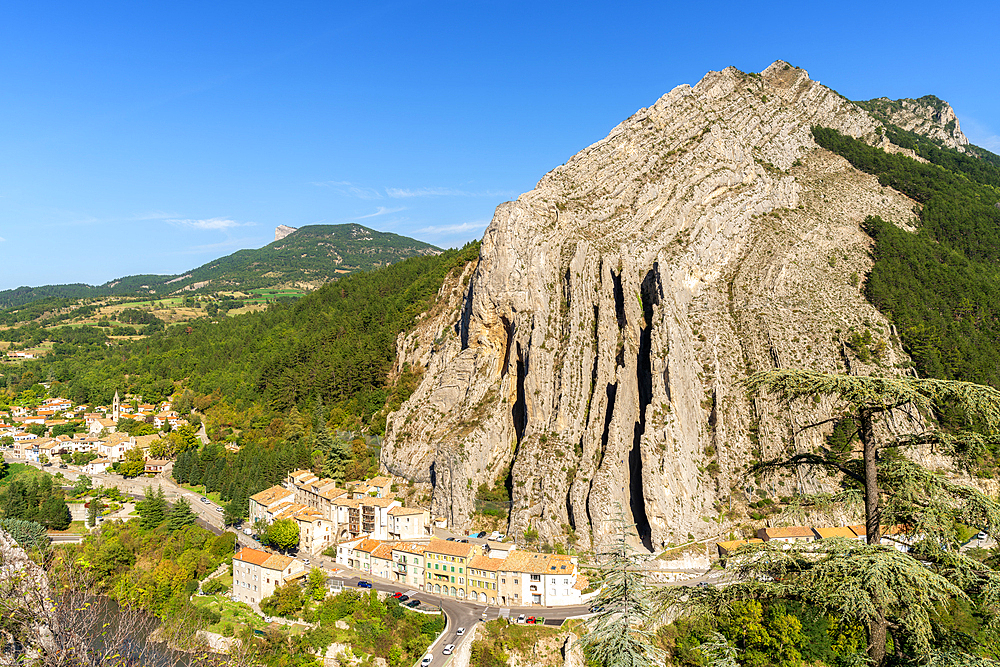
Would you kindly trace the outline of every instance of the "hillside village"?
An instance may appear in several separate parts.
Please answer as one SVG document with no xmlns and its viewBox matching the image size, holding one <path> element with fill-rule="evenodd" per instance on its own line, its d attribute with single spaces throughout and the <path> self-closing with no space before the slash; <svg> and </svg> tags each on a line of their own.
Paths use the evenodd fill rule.
<svg viewBox="0 0 1000 667">
<path fill-rule="evenodd" d="M 0 441 L 6 442 L 5 448 L 11 457 L 35 463 L 65 465 L 71 462 L 80 465 L 84 474 L 100 474 L 114 469 L 124 460 L 130 450 L 136 450 L 145 465 L 137 474 L 161 472 L 169 461 L 152 457 L 153 443 L 161 439 L 160 433 L 190 425 L 174 411 L 169 400 L 156 405 L 136 402 L 134 406 L 122 404 L 117 391 L 111 406 L 75 405 L 67 399 L 56 397 L 43 399 L 34 409 L 18 405 L 11 406 L 6 417 L 0 417 Z M 126 419 L 151 424 L 157 433 L 133 436 L 118 430 L 119 421 Z"/>
<path fill-rule="evenodd" d="M 273 487 L 250 497 L 250 523 L 257 528 L 281 519 L 293 519 L 299 524 L 299 550 L 313 554 L 332 553 L 338 565 L 419 590 L 482 603 L 523 606 L 534 605 L 551 606 L 580 604 L 589 582 L 580 572 L 577 556 L 521 551 L 516 544 L 485 540 L 480 544 L 435 538 L 434 527 L 445 528 L 444 519 L 432 519 L 427 509 L 405 507 L 392 490 L 393 479 L 382 476 L 338 488 L 333 480 L 319 478 L 307 470 L 292 471 L 283 485 Z M 238 592 L 248 602 L 256 603 L 271 593 L 252 588 Z"/>
</svg>

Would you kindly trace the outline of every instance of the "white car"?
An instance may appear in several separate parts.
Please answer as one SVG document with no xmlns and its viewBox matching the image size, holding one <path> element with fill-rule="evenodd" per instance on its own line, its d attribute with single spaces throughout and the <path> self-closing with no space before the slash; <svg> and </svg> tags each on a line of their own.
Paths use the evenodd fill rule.
<svg viewBox="0 0 1000 667">
<path fill-rule="evenodd" d="M 444 647 L 444 648 L 442 652 L 443 655 L 450 655 L 453 653 L 455 646 L 454 644 L 449 644 Z"/>
<path fill-rule="evenodd" d="M 459 627 L 456 632 L 456 636 L 460 636 L 464 635 L 465 629 L 464 627 Z"/>
<path fill-rule="evenodd" d="M 432 654 L 428 654 L 426 655 L 425 655 L 421 662 L 421 667 L 426 667 L 431 664 L 433 660 L 433 656 Z"/>
<path fill-rule="evenodd" d="M 525 622 L 525 616 L 526 615 L 523 614 L 519 615 L 516 621 L 517 623 L 522 624 Z"/>
</svg>

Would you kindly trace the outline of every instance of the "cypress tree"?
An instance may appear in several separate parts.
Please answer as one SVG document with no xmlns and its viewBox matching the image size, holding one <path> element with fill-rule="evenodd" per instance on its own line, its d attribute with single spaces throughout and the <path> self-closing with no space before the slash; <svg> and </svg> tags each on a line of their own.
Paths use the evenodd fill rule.
<svg viewBox="0 0 1000 667">
<path fill-rule="evenodd" d="M 182 498 L 175 502 L 167 517 L 167 528 L 171 531 L 179 530 L 195 522 L 195 515 L 189 503 L 186 499 Z"/>
</svg>

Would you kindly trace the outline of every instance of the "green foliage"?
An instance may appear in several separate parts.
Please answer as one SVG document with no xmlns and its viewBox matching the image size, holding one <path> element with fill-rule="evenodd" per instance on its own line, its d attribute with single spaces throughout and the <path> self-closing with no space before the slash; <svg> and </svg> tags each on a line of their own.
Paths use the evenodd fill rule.
<svg viewBox="0 0 1000 667">
<path fill-rule="evenodd" d="M 303 608 L 306 602 L 301 586 L 295 581 L 291 581 L 276 588 L 272 595 L 262 600 L 260 604 L 261 610 L 268 614 L 290 618 L 295 618 Z"/>
<path fill-rule="evenodd" d="M 228 591 L 228 587 L 217 578 L 213 578 L 206 582 L 202 585 L 202 593 L 206 595 L 224 594 Z"/>
<path fill-rule="evenodd" d="M 185 613 L 189 609 L 187 600 L 197 587 L 197 581 L 214 571 L 233 552 L 223 555 L 217 554 L 220 537 L 194 524 L 172 532 L 163 521 L 156 528 L 143 528 L 140 520 L 125 523 L 114 521 L 104 523 L 81 544 L 70 546 L 69 553 L 76 567 L 89 572 L 99 590 L 123 602 L 128 602 L 163 616 Z M 229 542 L 235 537 L 229 532 Z"/>
<path fill-rule="evenodd" d="M 174 532 L 194 523 L 196 518 L 195 514 L 191 508 L 190 504 L 185 498 L 179 498 L 174 504 L 167 515 L 166 520 L 167 529 Z"/>
<path fill-rule="evenodd" d="M 396 334 L 412 326 L 415 316 L 431 305 L 446 274 L 478 256 L 478 244 L 471 244 L 462 250 L 412 258 L 366 273 L 347 276 L 312 293 L 293 304 L 275 304 L 266 311 L 217 321 L 198 319 L 142 341 L 103 344 L 57 351 L 36 363 L 66 382 L 68 396 L 80 402 L 107 402 L 116 388 L 144 396 L 164 390 L 157 383 L 186 381 L 193 393 L 208 394 L 218 390 L 232 406 L 259 404 L 275 410 L 310 407 L 318 396 L 333 411 L 368 425 L 387 402 L 386 379 L 394 359 Z M 373 426 L 382 429 L 377 418 Z"/>
<path fill-rule="evenodd" d="M 267 543 L 282 551 L 286 551 L 297 545 L 299 541 L 299 531 L 297 522 L 293 519 L 280 519 L 273 522 L 269 525 L 266 533 L 263 537 Z"/>
<path fill-rule="evenodd" d="M 94 497 L 88 504 L 88 510 L 86 526 L 92 528 L 96 526 L 100 515 L 103 509 L 103 504 L 99 497 Z"/>
<path fill-rule="evenodd" d="M 600 554 L 603 583 L 601 591 L 593 603 L 603 608 L 587 622 L 587 631 L 578 642 L 588 657 L 602 667 L 642 667 L 662 664 L 663 651 L 653 645 L 653 634 L 650 630 L 654 616 L 652 601 L 652 588 L 647 582 L 641 563 L 649 558 L 635 553 L 628 544 L 630 529 L 620 508 L 614 519 L 615 529 L 614 540 L 610 548 Z"/>
<path fill-rule="evenodd" d="M 117 431 L 127 433 L 131 436 L 151 435 L 157 433 L 157 429 L 151 424 L 143 421 L 139 421 L 129 418 L 122 418 L 117 424 Z"/>
<path fill-rule="evenodd" d="M 161 486 L 155 493 L 151 487 L 146 487 L 145 492 L 144 499 L 136 503 L 136 511 L 140 517 L 140 525 L 143 530 L 152 530 L 159 526 L 165 521 L 167 513 L 167 503 Z"/>
<path fill-rule="evenodd" d="M 387 660 L 391 667 L 408 667 L 416 662 L 445 626 L 441 615 L 425 615 L 405 609 L 392 599 L 382 601 L 374 591 L 363 594 L 353 591 L 346 591 L 334 596 L 329 596 L 316 606 L 315 615 L 322 628 L 334 629 L 334 625 L 339 619 L 347 622 L 350 629 L 345 641 L 354 649 Z"/>
<path fill-rule="evenodd" d="M 308 576 L 307 589 L 309 594 L 312 599 L 319 601 L 323 600 L 327 594 L 326 585 L 326 575 L 319 567 L 312 567 Z"/>
<path fill-rule="evenodd" d="M 949 476 L 923 467 L 898 453 L 900 447 L 931 445 L 947 453 L 968 459 L 1000 432 L 1000 390 L 971 383 L 906 377 L 883 378 L 827 374 L 807 370 L 783 369 L 756 373 L 745 381 L 751 394 L 768 393 L 786 402 L 826 395 L 840 400 L 847 408 L 851 424 L 835 430 L 835 449 L 799 454 L 754 466 L 757 473 L 803 465 L 825 467 L 856 483 L 831 501 L 847 506 L 864 500 L 868 545 L 841 539 L 828 539 L 807 545 L 767 543 L 742 547 L 730 562 L 738 582 L 716 594 L 698 596 L 682 605 L 751 599 L 794 600 L 805 602 L 850 625 L 864 626 L 868 633 L 868 659 L 877 666 L 884 663 L 889 639 L 915 655 L 927 655 L 933 650 L 965 643 L 961 632 L 953 631 L 934 617 L 942 606 L 971 601 L 970 594 L 979 594 L 985 612 L 995 617 L 1000 611 L 1000 573 L 957 551 L 962 526 L 1000 526 L 1000 504 L 979 491 L 953 481 Z M 934 430 L 915 435 L 893 436 L 890 428 L 894 411 L 915 408 L 928 415 L 941 410 L 942 405 L 954 406 L 979 432 L 946 433 Z M 884 544 L 882 525 L 904 526 L 904 533 L 889 534 L 888 541 L 908 545 L 909 554 Z M 851 456 L 848 446 L 856 434 L 862 445 L 861 457 Z M 962 645 L 958 652 L 977 653 L 978 648 Z M 676 594 L 665 595 L 677 602 Z"/>
<path fill-rule="evenodd" d="M 144 472 L 145 468 L 145 461 L 142 452 L 137 446 L 126 451 L 124 458 L 119 464 L 117 470 L 124 478 L 133 478 L 138 476 Z"/>
<path fill-rule="evenodd" d="M 35 550 L 42 552 L 48 551 L 50 541 L 44 526 L 34 521 L 30 521 L 14 518 L 5 518 L 0 521 L 0 528 L 8 533 L 17 543 L 23 549 L 27 552 Z"/>
<path fill-rule="evenodd" d="M 903 344 L 921 375 L 945 379 L 958 379 L 1000 387 L 1000 349 L 994 343 L 1000 336 L 1000 210 L 995 205 L 1000 199 L 1000 166 L 988 160 L 964 155 L 949 149 L 921 148 L 921 154 L 934 163 L 925 165 L 902 155 L 892 155 L 829 129 L 814 127 L 813 134 L 820 145 L 845 157 L 857 168 L 877 176 L 882 184 L 891 186 L 921 203 L 919 229 L 915 235 L 877 217 L 869 217 L 862 226 L 875 242 L 873 252 L 875 263 L 865 283 L 865 295 L 881 312 L 886 313 L 897 327 Z M 894 135 L 903 145 L 909 145 L 897 131 Z M 931 142 L 921 139 L 920 146 L 929 146 Z"/>
<path fill-rule="evenodd" d="M 18 473 L 12 473 L 3 488 L 0 503 L 4 518 L 32 521 L 52 530 L 64 530 L 71 524 L 71 516 L 61 488 L 53 485 L 53 478 L 49 475 L 27 467 L 18 466 Z"/>
</svg>

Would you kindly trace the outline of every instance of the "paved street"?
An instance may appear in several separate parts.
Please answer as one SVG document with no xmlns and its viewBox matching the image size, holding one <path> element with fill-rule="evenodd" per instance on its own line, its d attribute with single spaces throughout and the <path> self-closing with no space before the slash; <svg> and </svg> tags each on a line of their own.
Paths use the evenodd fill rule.
<svg viewBox="0 0 1000 667">
<path fill-rule="evenodd" d="M 474 625 L 482 620 L 495 620 L 500 616 L 501 608 L 477 603 L 461 601 L 417 590 L 416 598 L 422 602 L 436 605 L 442 609 L 448 620 L 447 630 L 440 639 L 430 646 L 427 652 L 434 655 L 434 664 L 440 664 L 446 656 L 440 652 L 449 644 L 455 644 L 456 652 L 463 642 L 471 635 Z M 585 605 L 561 607 L 509 607 L 509 618 L 513 621 L 520 615 L 542 617 L 561 621 L 565 619 L 589 614 L 589 608 Z M 386 592 L 400 592 L 405 593 L 412 590 L 408 587 L 403 587 L 368 576 L 361 577 L 359 573 L 342 569 L 342 574 L 334 577 L 343 581 L 345 589 L 357 589 L 357 582 L 362 578 L 372 583 L 374 589 Z M 460 637 L 456 633 L 459 627 L 465 628 L 464 635 Z"/>
<path fill-rule="evenodd" d="M 197 516 L 218 533 L 223 527 L 223 514 L 219 505 L 200 502 L 200 495 L 177 485 L 166 476 L 158 475 L 151 477 L 140 476 L 132 479 L 127 479 L 113 473 L 91 474 L 82 473 L 75 465 L 63 470 L 52 465 L 43 468 L 40 464 L 10 457 L 5 455 L 4 459 L 10 463 L 23 463 L 42 469 L 52 474 L 60 471 L 70 483 L 74 482 L 81 474 L 90 478 L 93 486 L 117 487 L 121 492 L 140 496 L 144 495 L 146 488 L 162 488 L 168 502 L 183 497 L 187 499 Z"/>
</svg>

